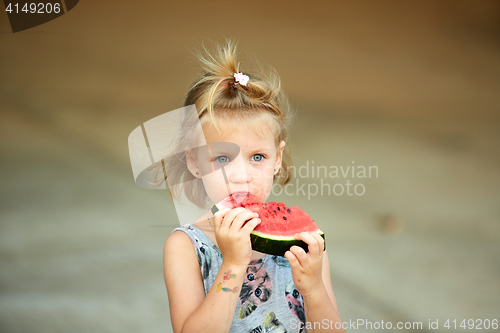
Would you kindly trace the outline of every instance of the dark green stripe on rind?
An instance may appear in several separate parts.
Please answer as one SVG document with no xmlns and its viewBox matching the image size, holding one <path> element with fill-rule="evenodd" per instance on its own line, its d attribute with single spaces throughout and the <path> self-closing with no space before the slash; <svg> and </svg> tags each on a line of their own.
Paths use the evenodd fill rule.
<svg viewBox="0 0 500 333">
<path fill-rule="evenodd" d="M 292 239 L 290 240 L 279 240 L 262 237 L 254 234 L 250 234 L 252 245 L 252 249 L 256 251 L 268 254 L 279 256 L 284 256 L 285 252 L 290 249 L 291 246 L 295 245 L 299 246 L 308 252 L 308 245 L 304 241 Z M 324 233 L 320 234 L 323 239 L 325 239 Z M 326 241 L 324 244 L 324 251 L 326 248 Z"/>
</svg>

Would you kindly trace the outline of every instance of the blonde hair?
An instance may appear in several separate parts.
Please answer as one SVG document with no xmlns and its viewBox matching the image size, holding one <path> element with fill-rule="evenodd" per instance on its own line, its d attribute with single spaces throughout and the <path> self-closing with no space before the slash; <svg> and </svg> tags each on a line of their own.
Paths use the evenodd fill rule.
<svg viewBox="0 0 500 333">
<path fill-rule="evenodd" d="M 235 129 L 244 121 L 255 131 L 264 134 L 262 127 L 263 120 L 274 135 L 277 149 L 281 141 L 287 141 L 289 136 L 289 129 L 292 118 L 292 114 L 289 102 L 283 90 L 279 76 L 273 68 L 265 70 L 260 66 L 255 75 L 248 72 L 241 71 L 250 78 L 246 85 L 235 83 L 234 73 L 240 73 L 240 65 L 236 60 L 236 43 L 226 39 L 226 43 L 223 47 L 216 44 L 216 49 L 214 53 L 209 52 L 204 46 L 204 53 L 198 52 L 196 55 L 202 66 L 205 73 L 196 79 L 191 85 L 184 99 L 183 106 L 195 105 L 200 120 L 204 127 L 208 126 L 213 127 L 220 133 L 218 125 L 219 121 L 223 121 L 225 131 Z M 186 156 L 169 159 L 168 164 L 174 163 L 178 166 L 184 164 L 184 168 L 173 167 L 176 171 L 168 175 L 174 183 L 180 183 L 180 179 L 184 180 L 183 189 L 188 199 L 200 207 L 204 207 L 207 201 L 207 196 L 201 180 L 190 182 L 197 179 L 189 171 L 186 166 Z M 282 186 L 290 182 L 292 165 L 289 148 L 283 150 L 281 171 L 273 177 L 275 182 Z M 186 147 L 191 145 L 186 142 L 187 138 L 183 138 L 176 144 Z M 172 198 L 178 198 L 180 189 L 176 188 L 171 192 Z M 186 128 L 191 127 L 187 124 Z"/>
</svg>

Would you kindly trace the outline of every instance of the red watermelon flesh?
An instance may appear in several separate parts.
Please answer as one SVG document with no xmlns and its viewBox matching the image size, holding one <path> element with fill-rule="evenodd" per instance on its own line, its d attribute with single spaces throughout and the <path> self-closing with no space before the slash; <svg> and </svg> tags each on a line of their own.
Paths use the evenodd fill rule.
<svg viewBox="0 0 500 333">
<path fill-rule="evenodd" d="M 311 218 L 307 213 L 296 206 L 288 207 L 283 203 L 272 202 L 264 203 L 259 202 L 251 193 L 245 192 L 235 192 L 212 208 L 213 213 L 223 208 L 230 208 L 243 207 L 251 211 L 257 212 L 262 222 L 251 232 L 252 248 L 257 251 L 274 255 L 283 256 L 286 251 L 293 245 L 297 245 L 303 248 L 307 253 L 308 249 L 307 243 L 293 238 L 297 233 L 317 231 L 324 238 L 323 232 L 319 229 Z"/>
</svg>

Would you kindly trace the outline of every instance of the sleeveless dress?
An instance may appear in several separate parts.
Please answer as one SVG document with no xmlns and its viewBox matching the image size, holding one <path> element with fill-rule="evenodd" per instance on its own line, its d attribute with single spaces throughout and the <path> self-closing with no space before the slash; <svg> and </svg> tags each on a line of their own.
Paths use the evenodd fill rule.
<svg viewBox="0 0 500 333">
<path fill-rule="evenodd" d="M 247 268 L 238 303 L 229 332 L 240 333 L 261 333 L 268 332 L 277 333 L 306 332 L 304 306 L 302 297 L 295 287 L 293 281 L 290 264 L 285 257 L 268 255 L 261 259 L 251 261 Z M 222 265 L 222 255 L 219 248 L 198 228 L 190 223 L 172 231 L 180 230 L 189 236 L 194 246 L 200 267 L 204 285 L 205 295 L 209 291 Z"/>
</svg>

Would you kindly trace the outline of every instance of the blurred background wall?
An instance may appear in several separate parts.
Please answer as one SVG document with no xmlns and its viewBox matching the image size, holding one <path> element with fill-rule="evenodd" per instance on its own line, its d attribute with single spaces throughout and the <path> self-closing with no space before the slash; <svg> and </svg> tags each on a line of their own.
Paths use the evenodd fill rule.
<svg viewBox="0 0 500 333">
<path fill-rule="evenodd" d="M 81 1 L 72 11 L 49 23 L 13 35 L 6 14 L 0 14 L 0 228 L 0 323 L 2 332 L 171 332 L 167 296 L 163 280 L 162 252 L 165 239 L 177 225 L 175 210 L 165 191 L 140 190 L 133 181 L 127 146 L 128 135 L 136 126 L 160 114 L 180 107 L 188 85 L 201 71 L 191 52 L 227 38 L 238 40 L 242 72 L 254 59 L 274 67 L 281 75 L 285 89 L 298 115 L 288 147 L 292 149 L 296 166 L 378 166 L 378 177 L 325 179 L 310 176 L 297 179 L 309 189 L 321 183 L 364 184 L 364 195 L 303 194 L 271 198 L 299 205 L 309 212 L 327 235 L 333 285 L 342 320 L 423 322 L 423 331 L 449 331 L 442 326 L 447 319 L 500 319 L 500 222 L 500 1 L 154 1 Z M 428 321 L 439 321 L 439 330 L 428 329 Z"/>
</svg>

